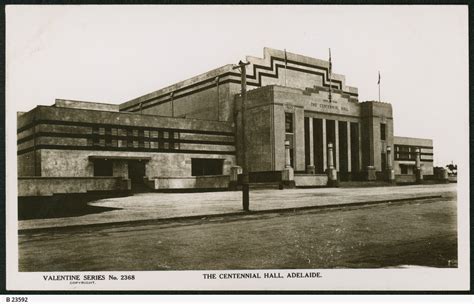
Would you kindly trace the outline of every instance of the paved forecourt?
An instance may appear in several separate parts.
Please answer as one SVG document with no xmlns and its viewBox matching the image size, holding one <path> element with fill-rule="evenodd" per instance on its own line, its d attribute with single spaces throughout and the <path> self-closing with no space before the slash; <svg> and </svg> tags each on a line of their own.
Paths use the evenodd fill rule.
<svg viewBox="0 0 474 304">
<path fill-rule="evenodd" d="M 126 197 L 103 199 L 88 204 L 99 207 L 111 207 L 120 209 L 74 217 L 46 219 L 39 219 L 19 221 L 19 230 L 99 224 L 173 218 L 196 216 L 203 216 L 242 212 L 241 191 L 227 191 L 225 192 L 184 193 L 143 193 Z M 250 211 L 261 211 L 277 209 L 325 206 L 344 204 L 350 205 L 365 202 L 407 199 L 417 198 L 435 195 L 451 196 L 456 195 L 456 184 L 438 184 L 434 185 L 420 185 L 393 187 L 352 188 L 291 189 L 287 190 L 254 190 L 250 192 Z"/>
</svg>

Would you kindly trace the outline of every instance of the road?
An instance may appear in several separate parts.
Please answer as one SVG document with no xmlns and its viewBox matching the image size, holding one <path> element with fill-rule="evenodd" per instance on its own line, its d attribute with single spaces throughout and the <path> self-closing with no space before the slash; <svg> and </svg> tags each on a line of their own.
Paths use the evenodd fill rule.
<svg viewBox="0 0 474 304">
<path fill-rule="evenodd" d="M 21 233 L 19 237 L 19 271 L 97 271 L 239 269 L 356 268 L 401 267 L 407 265 L 438 267 L 456 266 L 457 259 L 456 196 L 449 196 L 437 199 L 423 200 L 397 204 L 385 204 L 367 207 L 348 207 L 337 210 L 311 210 L 292 212 L 253 214 L 242 216 L 227 216 L 194 220 L 180 220 L 147 224 L 135 224 L 89 228 L 60 229 L 54 232 Z"/>
</svg>

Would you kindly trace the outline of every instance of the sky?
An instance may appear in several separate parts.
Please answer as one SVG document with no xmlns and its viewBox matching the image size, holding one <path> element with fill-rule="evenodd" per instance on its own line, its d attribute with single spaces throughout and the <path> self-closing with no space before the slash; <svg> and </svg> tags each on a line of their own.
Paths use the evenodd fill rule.
<svg viewBox="0 0 474 304">
<path fill-rule="evenodd" d="M 378 100 L 378 70 L 381 75 L 381 100 L 393 105 L 395 135 L 434 139 L 435 166 L 443 166 L 452 162 L 456 163 L 468 153 L 468 11 L 467 6 L 213 6 L 74 6 L 59 5 L 55 6 L 6 6 L 6 86 L 7 116 L 19 111 L 28 111 L 39 105 L 51 105 L 58 98 L 111 103 L 118 104 L 226 64 L 236 63 L 248 55 L 262 57 L 264 46 L 326 60 L 330 47 L 334 73 L 346 75 L 346 85 L 359 87 L 359 101 Z"/>
</svg>

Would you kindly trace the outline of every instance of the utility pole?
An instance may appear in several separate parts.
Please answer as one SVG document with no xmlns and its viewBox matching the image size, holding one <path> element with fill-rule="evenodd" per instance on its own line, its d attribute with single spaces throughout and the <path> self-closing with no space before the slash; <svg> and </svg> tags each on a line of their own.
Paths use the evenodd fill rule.
<svg viewBox="0 0 474 304">
<path fill-rule="evenodd" d="M 251 63 L 245 63 L 239 60 L 238 66 L 233 67 L 233 69 L 240 69 L 241 75 L 241 136 L 242 160 L 242 195 L 243 211 L 249 211 L 249 181 L 248 164 L 246 148 L 246 138 L 245 134 L 246 132 L 245 123 L 246 101 L 246 70 L 245 66 Z"/>
</svg>

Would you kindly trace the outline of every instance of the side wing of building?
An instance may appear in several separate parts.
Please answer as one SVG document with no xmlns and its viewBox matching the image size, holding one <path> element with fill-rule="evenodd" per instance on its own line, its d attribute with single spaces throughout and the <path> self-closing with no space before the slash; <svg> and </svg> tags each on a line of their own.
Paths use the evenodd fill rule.
<svg viewBox="0 0 474 304">
<path fill-rule="evenodd" d="M 174 118 L 140 114 L 55 106 L 47 107 L 39 106 L 31 111 L 20 116 L 18 120 L 18 174 L 20 178 L 36 176 L 55 178 L 81 178 L 120 177 L 126 179 L 145 178 L 153 189 L 161 186 L 191 188 L 196 186 L 196 176 L 209 175 L 223 176 L 228 175 L 230 166 L 235 163 L 234 129 L 231 123 L 224 122 Z M 227 181 L 210 181 L 210 187 L 215 182 L 227 185 Z M 204 180 L 202 186 L 206 187 Z"/>
<path fill-rule="evenodd" d="M 414 171 L 416 159 L 416 153 L 419 149 L 422 170 L 424 175 L 433 175 L 433 140 L 429 139 L 396 136 L 394 139 L 394 155 L 395 157 L 394 168 L 396 175 L 412 175 Z"/>
</svg>

